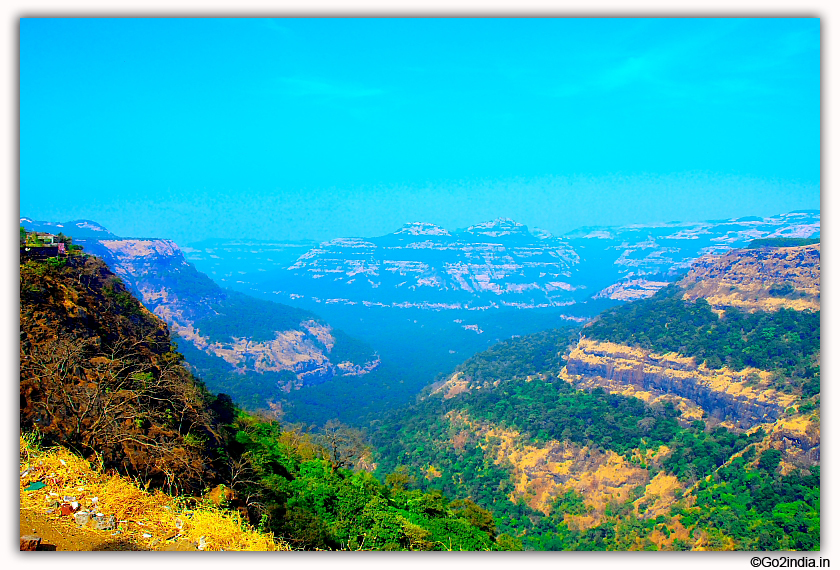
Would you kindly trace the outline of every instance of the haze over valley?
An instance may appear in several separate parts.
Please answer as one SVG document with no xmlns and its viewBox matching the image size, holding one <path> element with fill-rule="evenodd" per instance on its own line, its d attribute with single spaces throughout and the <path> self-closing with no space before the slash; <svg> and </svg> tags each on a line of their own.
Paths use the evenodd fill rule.
<svg viewBox="0 0 840 570">
<path fill-rule="evenodd" d="M 780 552 L 829 562 L 829 504 L 822 500 L 822 415 L 821 340 L 823 218 L 821 24 L 819 18 L 24 18 L 20 19 L 19 465 L 21 550 L 284 551 L 744 551 L 714 563 L 780 560 Z M 671 566 L 701 559 L 651 554 L 643 564 Z"/>
</svg>

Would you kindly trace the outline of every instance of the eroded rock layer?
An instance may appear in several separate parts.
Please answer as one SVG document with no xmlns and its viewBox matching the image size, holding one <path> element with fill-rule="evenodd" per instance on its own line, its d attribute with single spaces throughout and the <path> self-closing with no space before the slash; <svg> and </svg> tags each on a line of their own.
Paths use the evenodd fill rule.
<svg viewBox="0 0 840 570">
<path fill-rule="evenodd" d="M 325 381 L 332 377 L 365 374 L 379 366 L 379 360 L 375 356 L 363 361 L 339 360 L 331 357 L 336 341 L 331 326 L 316 320 L 310 313 L 289 308 L 289 315 L 276 325 L 268 324 L 272 331 L 268 338 L 259 338 L 247 332 L 226 334 L 209 334 L 208 330 L 236 331 L 237 327 L 220 326 L 219 319 L 227 318 L 234 322 L 248 322 L 259 316 L 250 313 L 258 312 L 261 307 L 277 310 L 281 305 L 251 299 L 239 293 L 224 290 L 186 261 L 179 247 L 172 240 L 150 239 L 108 239 L 85 243 L 86 249 L 103 257 L 136 293 L 145 306 L 167 323 L 174 333 L 200 350 L 222 360 L 236 373 L 292 371 L 298 379 L 284 386 L 286 390 Z"/>
<path fill-rule="evenodd" d="M 607 342 L 600 342 L 582 338 L 569 355 L 563 378 L 582 389 L 600 387 L 610 392 L 623 393 L 629 388 L 636 392 L 647 392 L 652 397 L 668 395 L 679 398 L 674 402 L 688 420 L 696 417 L 695 405 L 717 420 L 741 428 L 748 428 L 758 424 L 778 419 L 784 410 L 798 400 L 798 396 L 779 392 L 771 387 L 772 373 L 749 368 L 736 372 L 727 368 L 711 369 L 695 363 L 694 359 L 672 354 L 658 354 L 645 350 Z"/>
<path fill-rule="evenodd" d="M 786 308 L 797 310 L 820 310 L 820 244 L 806 246 L 733 250 L 721 256 L 707 256 L 695 263 L 687 275 L 679 284 L 687 289 L 684 298 L 688 300 L 706 299 L 714 308 L 736 307 L 751 310 L 771 311 Z"/>
</svg>

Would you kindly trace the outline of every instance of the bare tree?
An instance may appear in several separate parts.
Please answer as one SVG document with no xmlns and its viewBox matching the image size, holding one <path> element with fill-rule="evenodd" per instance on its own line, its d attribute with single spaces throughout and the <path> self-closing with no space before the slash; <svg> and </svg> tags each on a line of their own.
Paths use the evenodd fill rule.
<svg viewBox="0 0 840 570">
<path fill-rule="evenodd" d="M 328 420 L 318 437 L 318 441 L 327 451 L 334 470 L 341 467 L 353 468 L 367 450 L 364 434 L 360 430 L 346 426 L 335 420 Z"/>
<path fill-rule="evenodd" d="M 205 468 L 195 445 L 183 437 L 195 429 L 197 433 L 209 431 L 212 420 L 202 404 L 201 394 L 183 367 L 163 359 L 152 360 L 142 340 L 121 339 L 109 347 L 102 347 L 97 339 L 64 336 L 40 343 L 21 345 L 21 396 L 27 400 L 26 410 L 22 401 L 21 424 L 30 422 L 46 435 L 83 453 L 103 456 L 105 465 L 121 460 L 124 467 L 129 467 L 145 478 L 162 475 L 166 487 L 178 487 L 183 482 L 200 479 Z"/>
</svg>

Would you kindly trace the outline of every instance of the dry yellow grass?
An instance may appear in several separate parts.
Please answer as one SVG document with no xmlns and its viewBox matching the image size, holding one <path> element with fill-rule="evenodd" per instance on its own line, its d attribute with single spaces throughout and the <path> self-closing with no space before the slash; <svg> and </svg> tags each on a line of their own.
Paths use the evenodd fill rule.
<svg viewBox="0 0 840 570">
<path fill-rule="evenodd" d="M 611 503 L 620 504 L 627 500 L 635 487 L 650 483 L 648 471 L 628 461 L 613 451 L 604 452 L 567 441 L 550 440 L 538 445 L 532 444 L 518 431 L 471 419 L 464 413 L 449 412 L 448 419 L 456 425 L 467 425 L 480 439 L 479 445 L 496 464 L 510 464 L 513 469 L 510 481 L 515 485 L 508 498 L 513 502 L 523 499 L 533 509 L 549 514 L 557 497 L 570 490 L 577 492 L 583 497 L 588 513 L 584 515 L 565 515 L 564 519 L 571 528 L 583 531 L 604 521 L 606 508 Z M 654 450 L 636 451 L 637 456 L 649 463 L 659 461 L 669 451 L 666 445 Z M 673 492 L 666 493 L 656 486 L 650 490 L 661 497 L 656 507 L 669 507 L 673 502 Z M 652 504 L 655 500 L 652 495 L 647 498 Z"/>
<path fill-rule="evenodd" d="M 60 447 L 40 450 L 30 437 L 20 437 L 20 472 L 26 474 L 20 477 L 20 510 L 42 513 L 57 502 L 62 503 L 65 496 L 74 497 L 83 508 L 91 507 L 95 497 L 98 512 L 116 517 L 120 538 L 151 550 L 161 550 L 174 541 L 196 545 L 206 551 L 235 550 L 265 551 L 290 550 L 288 545 L 274 538 L 273 534 L 259 532 L 249 527 L 236 512 L 224 511 L 204 502 L 190 509 L 183 501 L 159 491 L 147 492 L 135 482 L 118 475 L 107 475 L 70 451 Z M 72 516 L 61 516 L 56 508 L 48 517 L 57 527 L 80 528 L 85 532 L 109 537 L 115 530 L 96 530 L 90 526 L 77 527 Z M 34 491 L 25 491 L 29 484 L 40 481 L 47 486 Z"/>
</svg>

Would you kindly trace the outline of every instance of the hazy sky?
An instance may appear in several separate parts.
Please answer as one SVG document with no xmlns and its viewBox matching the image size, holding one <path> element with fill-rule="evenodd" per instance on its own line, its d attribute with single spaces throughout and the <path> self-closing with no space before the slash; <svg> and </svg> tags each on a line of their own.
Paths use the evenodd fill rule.
<svg viewBox="0 0 840 570">
<path fill-rule="evenodd" d="M 20 31 L 20 214 L 42 220 L 94 219 L 118 235 L 169 237 L 183 244 L 209 237 L 274 237 L 294 239 L 382 235 L 410 221 L 428 221 L 453 229 L 503 216 L 559 234 L 579 226 L 766 215 L 820 206 L 820 24 L 818 19 L 703 20 L 563 20 L 246 20 L 22 20 Z"/>
</svg>

